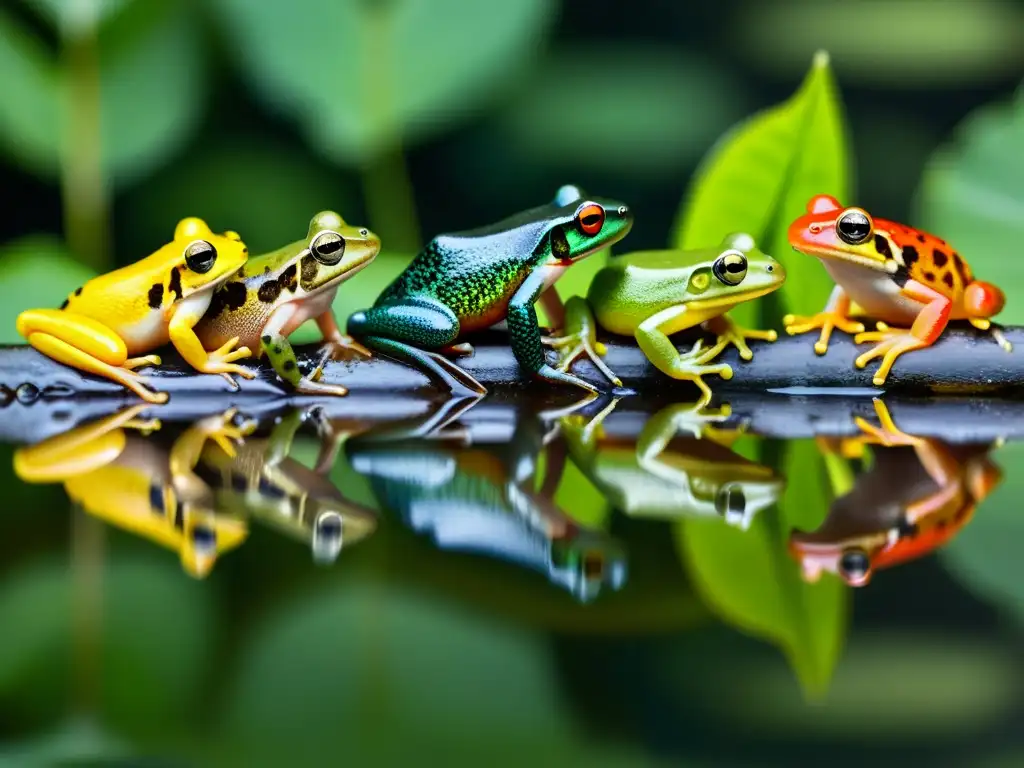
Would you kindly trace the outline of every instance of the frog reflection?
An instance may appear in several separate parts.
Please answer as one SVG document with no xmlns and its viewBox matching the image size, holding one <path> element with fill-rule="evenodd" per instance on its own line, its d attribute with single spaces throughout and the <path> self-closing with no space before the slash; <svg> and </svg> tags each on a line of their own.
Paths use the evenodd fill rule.
<svg viewBox="0 0 1024 768">
<path fill-rule="evenodd" d="M 70 498 L 90 514 L 178 553 L 185 571 L 198 579 L 208 574 L 221 554 L 240 545 L 248 535 L 244 520 L 217 514 L 206 486 L 193 482 L 187 470 L 209 440 L 226 452 L 234 451 L 233 441 L 241 440 L 247 427 L 236 424 L 234 410 L 202 420 L 191 426 L 168 448 L 165 442 L 148 437 L 150 433 L 161 428 L 159 420 L 143 420 L 137 417 L 150 405 L 141 403 L 96 421 L 86 424 L 32 446 L 19 448 L 14 455 L 14 469 L 19 478 L 30 483 L 62 482 Z"/>
<path fill-rule="evenodd" d="M 851 491 L 832 502 L 827 518 L 815 532 L 795 530 L 790 535 L 790 553 L 799 561 L 806 581 L 816 581 L 825 570 L 836 574 L 852 587 L 868 584 L 874 572 L 924 556 L 947 544 L 971 519 L 977 505 L 1000 483 L 1002 472 L 988 457 L 992 445 L 950 445 L 936 439 L 913 436 L 898 430 L 883 402 L 877 399 L 873 402 L 881 426 L 876 426 L 859 417 L 855 420 L 864 435 L 840 441 L 819 441 L 825 449 L 855 455 L 866 443 L 882 447 L 873 451 L 874 465 L 858 476 Z"/>
<path fill-rule="evenodd" d="M 626 556 L 620 544 L 603 532 L 578 525 L 555 504 L 552 493 L 533 489 L 536 467 L 541 450 L 557 435 L 558 425 L 548 425 L 567 409 L 533 414 L 519 412 L 515 430 L 508 444 L 471 446 L 452 440 L 417 440 L 382 444 L 356 439 L 349 442 L 346 449 L 352 466 L 368 479 L 383 508 L 396 513 L 413 531 L 429 535 L 440 549 L 471 552 L 509 561 L 545 574 L 549 581 L 565 589 L 581 602 L 593 600 L 606 587 L 618 590 L 626 579 Z"/>
<path fill-rule="evenodd" d="M 218 512 L 240 518 L 252 517 L 284 534 L 308 543 L 315 562 L 324 565 L 334 563 L 344 546 L 350 546 L 371 534 L 376 529 L 376 516 L 373 510 L 346 499 L 326 475 L 332 465 L 323 463 L 315 469 L 308 468 L 289 455 L 295 436 L 303 423 L 320 415 L 316 408 L 292 411 L 281 418 L 266 438 L 247 437 L 234 452 L 225 452 L 220 445 L 206 444 L 199 455 L 194 476 L 212 489 Z"/>
<path fill-rule="evenodd" d="M 729 448 L 731 434 L 717 431 L 712 425 L 729 418 L 728 406 L 709 410 L 707 397 L 694 404 L 674 404 L 664 407 L 648 419 L 638 437 L 610 436 L 602 424 L 618 403 L 617 398 L 590 420 L 574 415 L 563 419 L 562 432 L 571 460 L 605 496 L 615 508 L 630 516 L 663 519 L 686 517 L 716 517 L 737 528 L 747 530 L 758 512 L 777 501 L 785 486 L 785 481 L 770 468 L 739 456 Z"/>
</svg>

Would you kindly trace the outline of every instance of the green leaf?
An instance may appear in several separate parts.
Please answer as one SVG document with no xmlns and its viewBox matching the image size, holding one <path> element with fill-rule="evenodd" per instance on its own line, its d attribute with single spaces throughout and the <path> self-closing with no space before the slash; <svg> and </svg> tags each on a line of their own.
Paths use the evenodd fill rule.
<svg viewBox="0 0 1024 768">
<path fill-rule="evenodd" d="M 671 175 L 697 158 L 718 134 L 743 114 L 741 91 L 736 82 L 708 61 L 673 49 L 625 43 L 602 44 L 563 46 L 503 113 L 501 127 L 510 145 L 539 164 L 576 171 L 581 168 L 647 177 Z"/>
<path fill-rule="evenodd" d="M 738 53 L 762 70 L 789 75 L 799 70 L 817 47 L 829 50 L 845 78 L 878 88 L 954 88 L 976 83 L 990 83 L 1003 76 L 1016 74 L 1024 63 L 1019 37 L 1024 19 L 1020 5 L 997 0 L 932 0 L 925 5 L 918 0 L 864 0 L 842 3 L 825 3 L 814 0 L 785 0 L 768 4 L 753 2 L 738 12 L 730 37 Z"/>
<path fill-rule="evenodd" d="M 100 119 L 102 164 L 108 177 L 122 184 L 138 180 L 174 153 L 197 127 L 203 108 L 205 66 L 201 37 L 196 34 L 195 19 L 185 3 L 136 3 L 121 11 L 121 3 L 107 3 L 104 10 L 112 12 L 99 32 Z M 0 109 L 0 139 L 27 170 L 47 178 L 58 174 L 63 150 L 65 120 L 75 119 L 66 112 L 69 75 L 34 38 L 11 19 L 0 14 L 0 65 L 4 73 L 5 92 Z M 57 17 L 44 13 L 56 23 Z"/>
<path fill-rule="evenodd" d="M 746 532 L 723 524 L 720 520 L 695 519 L 683 521 L 676 526 L 677 545 L 685 566 L 699 594 L 718 615 L 741 630 L 773 642 L 786 655 L 806 695 L 814 699 L 824 695 L 839 656 L 847 622 L 848 589 L 839 580 L 828 575 L 812 585 L 803 581 L 797 562 L 788 553 L 788 536 L 794 526 L 812 531 L 825 516 L 831 499 L 820 453 L 812 440 L 800 440 L 787 443 L 782 475 L 792 479 L 777 510 L 771 508 L 761 511 Z"/>
<path fill-rule="evenodd" d="M 793 253 L 787 239 L 788 224 L 806 211 L 807 202 L 816 194 L 831 194 L 844 201 L 850 198 L 850 166 L 841 105 L 827 55 L 819 51 L 800 89 L 786 102 L 758 114 L 733 129 L 716 144 L 704 159 L 684 202 L 674 239 L 674 247 L 685 249 L 713 247 L 730 231 L 747 231 L 761 248 L 784 264 L 788 280 L 772 298 L 777 301 L 739 305 L 730 315 L 745 325 L 774 325 L 778 316 L 766 308 L 775 302 L 790 310 L 817 311 L 829 296 L 833 283 L 816 259 Z"/>
<path fill-rule="evenodd" d="M 1024 263 L 1006 255 L 1016 253 L 1024 237 L 1024 145 L 1024 95 L 1019 94 L 1015 102 L 989 105 L 974 112 L 959 126 L 953 140 L 936 151 L 924 172 L 916 201 L 917 218 L 921 227 L 937 234 L 948 242 L 963 256 L 979 279 L 996 282 L 1006 295 L 1006 307 L 998 318 L 1001 323 L 1024 323 Z"/>
<path fill-rule="evenodd" d="M 91 0 L 85 4 L 70 2 L 66 0 L 22 0 L 27 4 L 32 7 L 44 18 L 55 27 L 62 27 L 66 25 L 74 25 L 77 19 L 81 18 L 83 6 L 89 11 L 95 13 L 95 18 L 101 21 L 122 11 L 132 0 Z"/>
<path fill-rule="evenodd" d="M 94 271 L 76 261 L 59 239 L 43 235 L 26 237 L 6 244 L 0 248 L 0 343 L 25 343 L 15 330 L 16 316 L 25 309 L 45 307 L 57 308 L 70 293 L 96 275 Z"/>
<path fill-rule="evenodd" d="M 348 163 L 362 162 L 391 147 L 398 136 L 410 144 L 470 115 L 495 98 L 510 81 L 529 66 L 551 23 L 555 6 L 547 0 L 483 3 L 472 0 L 391 0 L 387 2 L 297 0 L 287 3 L 255 3 L 248 0 L 217 0 L 224 31 L 249 80 L 269 104 L 297 119 L 311 142 L 334 159 Z"/>
<path fill-rule="evenodd" d="M 978 506 L 971 521 L 940 553 L 940 557 L 946 566 L 965 587 L 982 598 L 990 601 L 1024 624 L 1024 565 L 1020 557 L 1020 543 L 1024 534 L 1024 519 L 1020 514 L 1018 501 L 1024 493 L 1024 443 L 1010 442 L 993 452 L 992 460 L 1002 470 L 1002 482 Z"/>
<path fill-rule="evenodd" d="M 6 153 L 29 171 L 42 176 L 50 176 L 56 172 L 58 160 L 56 149 L 56 127 L 59 121 L 59 96 L 58 73 L 45 48 L 4 11 L 0 10 L 0 70 L 3 74 L 3 96 L 0 100 L 0 142 Z"/>
</svg>

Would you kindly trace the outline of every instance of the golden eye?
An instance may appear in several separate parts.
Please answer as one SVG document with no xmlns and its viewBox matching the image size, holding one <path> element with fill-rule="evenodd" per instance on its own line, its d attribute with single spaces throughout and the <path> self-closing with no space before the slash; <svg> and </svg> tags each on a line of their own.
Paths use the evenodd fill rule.
<svg viewBox="0 0 1024 768">
<path fill-rule="evenodd" d="M 837 220 L 835 225 L 838 236 L 845 242 L 851 245 L 861 244 L 868 240 L 873 234 L 873 226 L 869 215 L 861 209 L 851 208 L 845 211 Z"/>
<path fill-rule="evenodd" d="M 189 244 L 184 251 L 184 257 L 187 267 L 192 271 L 199 274 L 203 274 L 208 272 L 212 269 L 217 257 L 217 252 L 212 244 L 204 240 L 196 240 Z"/>
<path fill-rule="evenodd" d="M 739 251 L 726 251 L 715 260 L 712 270 L 716 277 L 723 283 L 730 286 L 740 285 L 747 273 L 747 258 Z"/>
<path fill-rule="evenodd" d="M 581 232 L 588 236 L 593 236 L 599 233 L 603 226 L 605 219 L 605 211 L 600 205 L 594 204 L 589 204 L 580 209 L 576 216 L 576 220 Z"/>
<path fill-rule="evenodd" d="M 699 293 L 705 291 L 708 287 L 710 278 L 707 272 L 699 272 L 692 277 L 690 283 L 690 289 L 692 292 Z"/>
<path fill-rule="evenodd" d="M 326 265 L 335 265 L 341 260 L 345 250 L 345 239 L 338 233 L 331 231 L 325 231 L 318 234 L 311 245 L 311 250 L 316 260 Z"/>
</svg>

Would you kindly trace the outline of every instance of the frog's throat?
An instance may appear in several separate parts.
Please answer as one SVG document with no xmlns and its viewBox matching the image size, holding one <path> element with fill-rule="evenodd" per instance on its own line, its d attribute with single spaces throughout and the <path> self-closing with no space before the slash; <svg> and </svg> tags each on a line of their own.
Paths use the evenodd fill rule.
<svg viewBox="0 0 1024 768">
<path fill-rule="evenodd" d="M 887 273 L 894 272 L 900 265 L 894 260 L 887 260 L 880 254 L 873 257 L 845 252 L 837 253 L 824 249 L 802 248 L 793 247 L 797 252 L 813 256 L 825 261 L 843 262 L 853 264 L 877 271 Z"/>
<path fill-rule="evenodd" d="M 769 286 L 754 291 L 737 294 L 730 294 L 715 298 L 691 300 L 686 303 L 688 307 L 697 311 L 704 310 L 717 309 L 721 307 L 731 307 L 741 303 L 759 298 L 776 290 L 782 283 Z"/>
</svg>

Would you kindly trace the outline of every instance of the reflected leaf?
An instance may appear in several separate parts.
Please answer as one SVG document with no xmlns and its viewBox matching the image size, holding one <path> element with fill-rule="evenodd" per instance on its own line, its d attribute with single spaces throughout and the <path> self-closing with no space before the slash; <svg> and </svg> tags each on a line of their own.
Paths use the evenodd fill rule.
<svg viewBox="0 0 1024 768">
<path fill-rule="evenodd" d="M 94 271 L 76 261 L 60 240 L 49 236 L 38 235 L 22 238 L 5 244 L 0 250 L 0 343 L 24 343 L 24 339 L 17 333 L 15 327 L 17 315 L 26 308 L 59 307 L 69 294 L 96 275 Z"/>
<path fill-rule="evenodd" d="M 23 0 L 27 5 L 31 6 L 50 23 L 56 26 L 66 22 L 77 14 L 81 16 L 81 10 L 66 0 Z M 119 12 L 135 0 L 93 0 L 89 4 L 99 20 L 103 20 Z"/>
<path fill-rule="evenodd" d="M 101 674 L 98 696 L 105 723 L 129 735 L 168 738 L 175 727 L 184 727 L 199 699 L 213 638 L 214 620 L 211 590 L 182 577 L 178 564 L 170 559 L 123 559 L 108 559 L 103 574 L 101 657 L 95 662 Z M 0 586 L 0 626 L 5 627 L 5 641 L 0 650 L 0 698 L 54 714 L 62 709 L 74 676 L 69 674 L 74 634 L 72 623 L 73 581 L 65 560 L 38 561 L 9 572 Z"/>
<path fill-rule="evenodd" d="M 677 547 L 699 595 L 726 621 L 740 629 L 773 642 L 785 653 L 806 695 L 814 699 L 824 695 L 838 659 L 847 623 L 848 589 L 837 579 L 827 576 L 812 585 L 803 581 L 797 563 L 789 556 L 787 538 L 792 527 L 816 527 L 827 511 L 831 498 L 821 456 L 813 440 L 797 440 L 786 445 L 781 475 L 800 478 L 800 482 L 790 482 L 775 515 L 768 509 L 757 516 L 746 533 L 713 519 L 687 519 L 676 526 Z"/>
<path fill-rule="evenodd" d="M 105 765 L 130 764 L 133 758 L 132 750 L 119 739 L 88 721 L 66 721 L 45 734 L 16 742 L 0 744 L 0 768 L 29 768 L 60 765 Z"/>
<path fill-rule="evenodd" d="M 829 193 L 844 201 L 850 199 L 850 166 L 841 103 L 826 53 L 818 52 L 801 87 L 788 101 L 758 114 L 734 128 L 714 146 L 702 162 L 683 205 L 674 239 L 674 247 L 686 249 L 712 247 L 731 231 L 745 231 L 752 235 L 761 249 L 784 263 L 788 278 L 772 302 L 743 303 L 729 314 L 742 324 L 769 327 L 777 323 L 778 313 L 766 309 L 770 303 L 780 302 L 785 309 L 816 310 L 829 296 L 833 283 L 816 259 L 793 253 L 786 236 L 789 223 L 805 212 L 808 199 L 817 194 Z"/>
<path fill-rule="evenodd" d="M 561 47 L 502 117 L 502 131 L 534 161 L 559 168 L 604 170 L 650 177 L 670 175 L 697 157 L 720 132 L 742 115 L 742 90 L 727 74 L 708 61 L 669 48 L 623 43 Z"/>
<path fill-rule="evenodd" d="M 239 231 L 252 255 L 263 254 L 304 237 L 311 217 L 319 210 L 336 210 L 348 223 L 357 224 L 355 197 L 330 168 L 286 144 L 254 138 L 235 139 L 203 145 L 124 201 L 133 239 L 141 247 L 152 247 L 155 232 L 170 237 L 175 222 L 186 216 L 202 216 L 216 229 L 233 229 Z"/>
<path fill-rule="evenodd" d="M 757 66 L 788 74 L 798 70 L 817 47 L 829 49 L 846 78 L 885 87 L 948 87 L 982 81 L 1019 70 L 1024 58 L 1019 35 L 1024 16 L 1019 5 L 998 0 L 930 0 L 925 8 L 919 0 L 861 0 L 844 3 L 822 3 L 815 0 L 786 0 L 769 4 L 750 3 L 735 15 L 736 49 L 756 61 Z M 908 30 L 913 30 L 913 44 L 908 44 Z"/>
<path fill-rule="evenodd" d="M 198 123 L 202 107 L 204 59 L 200 36 L 196 34 L 195 20 L 186 4 L 137 3 L 112 16 L 99 32 L 102 161 L 109 176 L 124 184 L 144 176 L 182 144 Z M 4 104 L 0 108 L 0 134 L 13 150 L 13 157 L 31 171 L 44 176 L 56 176 L 61 158 L 66 71 L 14 20 L 0 15 L 0 63 L 5 74 Z M 56 10 L 43 14 L 56 22 Z"/>
<path fill-rule="evenodd" d="M 1006 256 L 1016 252 L 1024 235 L 1024 188 L 1020 181 L 1024 174 L 1024 94 L 1018 94 L 1015 102 L 989 105 L 974 112 L 958 127 L 954 139 L 935 153 L 924 172 L 916 201 L 920 226 L 943 237 L 964 256 L 979 279 L 996 281 L 1006 295 L 1006 307 L 997 319 L 1004 323 L 1024 323 L 1024 262 Z"/>
<path fill-rule="evenodd" d="M 939 553 L 942 561 L 966 588 L 1012 614 L 1020 621 L 1024 621 L 1024 563 L 1021 559 L 1021 543 L 1024 539 L 1024 517 L 1020 515 L 1019 500 L 1024 494 L 1024 444 L 1012 442 L 992 452 L 993 461 L 1003 470 L 1003 480 L 978 507 L 970 524 Z"/>
<path fill-rule="evenodd" d="M 336 160 L 351 163 L 370 159 L 400 136 L 407 142 L 415 141 L 467 116 L 491 100 L 509 80 L 536 59 L 536 49 L 550 24 L 555 6 L 546 0 L 523 0 L 511 3 L 480 3 L 473 0 L 394 0 L 384 3 L 343 0 L 325 4 L 316 0 L 295 0 L 289 3 L 254 3 L 249 0 L 217 0 L 223 28 L 252 83 L 272 106 L 299 119 L 310 141 Z M 314 33 L 318 30 L 331 30 L 323 40 Z"/>
</svg>

